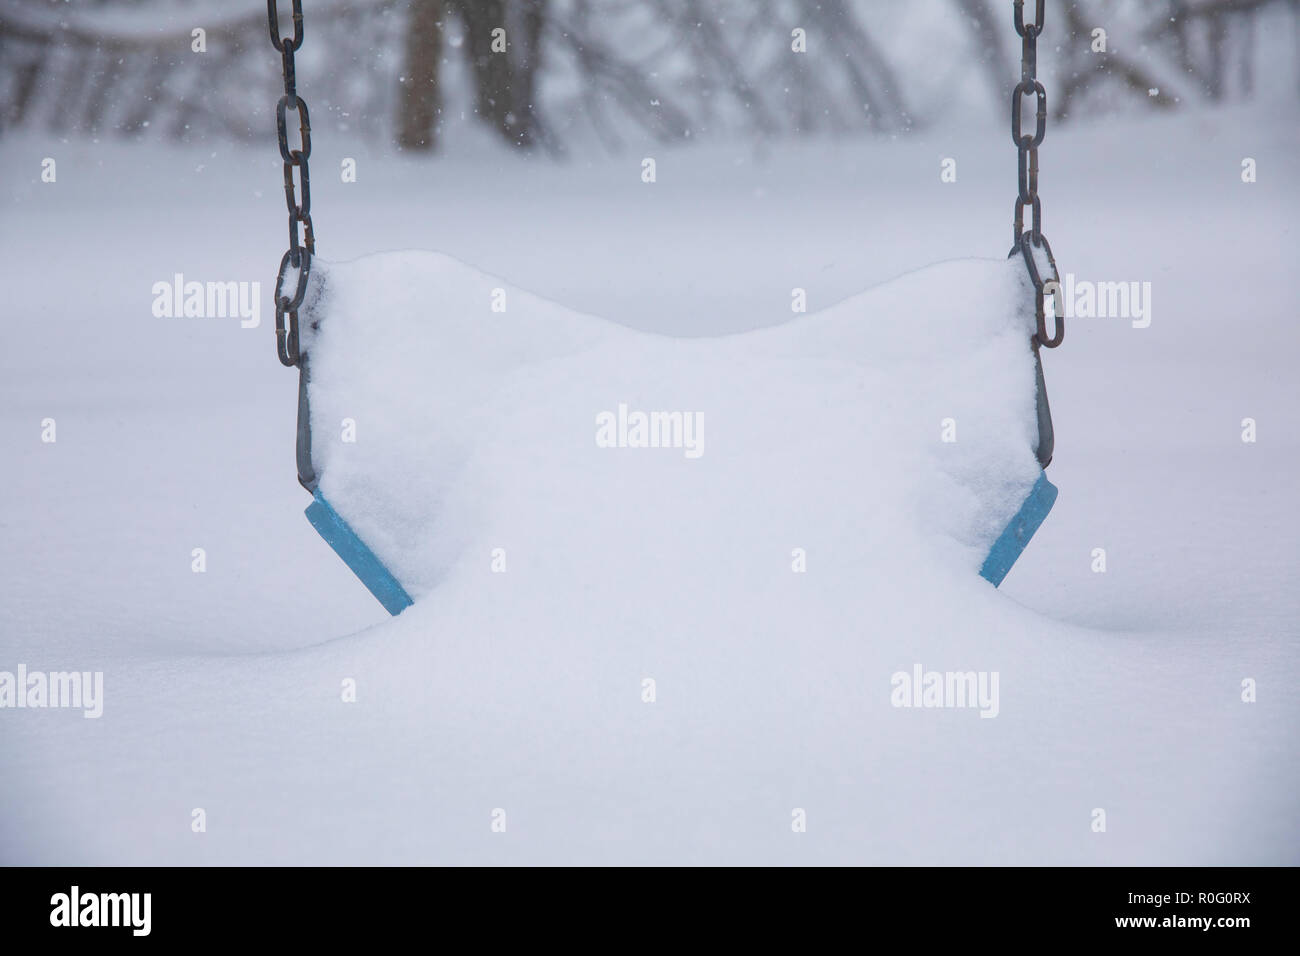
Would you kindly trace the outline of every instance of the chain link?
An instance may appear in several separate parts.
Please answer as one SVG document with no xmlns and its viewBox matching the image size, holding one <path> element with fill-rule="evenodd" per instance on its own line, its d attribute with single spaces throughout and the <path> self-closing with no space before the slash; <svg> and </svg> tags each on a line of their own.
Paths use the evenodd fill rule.
<svg viewBox="0 0 1300 956">
<path fill-rule="evenodd" d="M 296 94 L 296 72 L 295 55 L 303 43 L 304 31 L 302 0 L 292 0 L 293 35 L 287 38 L 281 34 L 276 0 L 267 0 L 268 23 L 272 44 L 281 55 L 284 92 L 276 105 L 276 126 L 279 149 L 283 163 L 285 199 L 288 211 L 289 246 L 281 260 L 274 291 L 276 318 L 277 353 L 282 364 L 292 367 L 300 365 L 298 310 L 306 294 L 315 242 L 310 210 L 310 181 L 308 161 L 311 151 L 310 124 L 306 103 Z M 291 150 L 288 139 L 288 113 L 292 110 L 298 114 L 300 135 L 298 148 Z M 287 275 L 296 274 L 292 295 L 285 294 L 284 287 Z"/>
<path fill-rule="evenodd" d="M 1064 338 L 1064 317 L 1056 313 L 1054 335 L 1047 335 L 1045 286 L 1050 282 L 1059 284 L 1059 274 L 1050 245 L 1042 230 L 1042 206 L 1038 191 L 1039 162 L 1037 149 L 1045 137 L 1047 121 L 1046 89 L 1037 78 L 1037 40 L 1043 30 L 1046 0 L 1035 0 L 1035 14 L 1033 23 L 1026 23 L 1024 17 L 1025 0 L 1013 0 L 1015 30 L 1022 39 L 1021 77 L 1012 94 L 1012 138 L 1018 149 L 1018 193 L 1015 204 L 1012 256 L 1019 252 L 1023 257 L 1035 289 L 1037 329 L 1034 338 L 1035 347 L 1056 348 Z M 1025 98 L 1034 97 L 1035 117 L 1034 133 L 1024 132 L 1022 117 Z M 1050 274 L 1045 280 L 1038 264 L 1036 250 L 1043 250 L 1050 268 Z M 1030 229 L 1025 229 L 1025 208 L 1030 210 Z"/>
</svg>

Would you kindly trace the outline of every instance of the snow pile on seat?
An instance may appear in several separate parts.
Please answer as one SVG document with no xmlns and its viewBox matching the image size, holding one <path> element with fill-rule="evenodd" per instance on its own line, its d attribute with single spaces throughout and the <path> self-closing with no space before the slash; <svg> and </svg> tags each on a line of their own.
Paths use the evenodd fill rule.
<svg viewBox="0 0 1300 956">
<path fill-rule="evenodd" d="M 795 562 L 835 562 L 888 601 L 892 583 L 946 573 L 972 576 L 1037 477 L 1030 300 L 1019 261 L 959 260 L 915 272 L 828 309 L 773 329 L 715 339 L 672 339 L 649 335 L 564 309 L 439 254 L 404 252 L 318 267 L 308 311 L 313 439 L 321 491 L 418 601 L 462 570 L 492 589 L 479 572 L 504 566 L 510 576 L 558 566 L 573 583 L 565 601 L 584 602 L 584 576 L 620 581 L 624 591 L 648 580 L 675 591 L 684 579 L 791 571 Z M 637 413 L 666 427 L 663 447 L 605 447 L 637 444 Z"/>
<path fill-rule="evenodd" d="M 339 809 L 359 816 L 348 852 L 365 859 L 660 862 L 789 860 L 978 859 L 986 847 L 981 821 L 1014 819 L 1035 835 L 1060 825 L 1043 813 L 1074 798 L 1058 777 L 1028 785 L 1023 741 L 1038 741 L 1036 720 L 1069 690 L 1051 669 L 1079 637 L 1004 600 L 977 572 L 989 546 L 1036 479 L 1030 300 L 1020 262 L 960 261 L 921 271 L 783 327 L 718 339 L 662 339 L 567 311 L 441 256 L 403 252 L 323 268 L 310 310 L 313 426 L 321 490 L 413 595 L 416 604 L 367 633 L 328 644 L 265 677 L 268 700 L 311 686 L 323 701 L 296 727 L 330 763 L 309 802 L 313 832 L 335 833 Z M 896 707 L 896 677 L 918 669 L 999 676 L 1000 695 L 941 712 Z M 636 412 L 693 415 L 690 447 L 602 447 L 598 421 L 629 422 Z M 790 840 L 792 807 L 809 811 L 808 843 Z M 1127 730 L 1122 713 L 1103 710 L 1099 740 Z M 509 840 L 496 842 L 485 821 L 499 809 L 509 817 Z M 336 703 L 342 678 L 359 688 L 356 708 Z M 942 441 L 944 419 L 955 422 L 956 442 Z M 342 440 L 344 420 L 355 424 L 355 442 Z M 395 824 L 414 811 L 421 825 Z"/>
</svg>

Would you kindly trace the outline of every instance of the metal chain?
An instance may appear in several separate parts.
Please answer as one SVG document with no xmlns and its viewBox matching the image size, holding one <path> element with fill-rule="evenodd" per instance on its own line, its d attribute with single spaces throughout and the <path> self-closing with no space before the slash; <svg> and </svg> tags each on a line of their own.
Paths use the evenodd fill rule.
<svg viewBox="0 0 1300 956">
<path fill-rule="evenodd" d="M 310 211 L 310 185 L 308 161 L 311 151 L 309 114 L 306 104 L 296 93 L 295 53 L 301 47 L 304 37 L 302 0 L 292 0 L 293 37 L 281 36 L 276 0 L 267 0 L 269 33 L 273 44 L 282 57 L 284 89 L 276 108 L 276 123 L 279 148 L 283 163 L 285 197 L 288 210 L 289 247 L 282 258 L 276 280 L 274 295 L 276 318 L 277 353 L 282 364 L 292 367 L 300 364 L 298 311 L 306 294 L 314 246 L 314 235 Z M 287 112 L 292 109 L 299 114 L 300 148 L 289 149 L 287 129 Z M 286 273 L 296 271 L 297 279 L 292 295 L 283 294 Z M 302 192 L 299 199 L 295 182 L 295 167 Z"/>
<path fill-rule="evenodd" d="M 1015 205 L 1012 255 L 1021 252 L 1035 289 L 1037 329 L 1034 338 L 1035 346 L 1054 348 L 1060 345 L 1064 336 L 1064 317 L 1057 311 L 1054 334 L 1049 336 L 1046 329 L 1045 286 L 1049 281 L 1059 283 L 1059 274 L 1050 245 L 1042 230 L 1042 207 L 1038 191 L 1038 148 L 1045 136 L 1047 121 L 1046 90 L 1037 77 L 1037 40 L 1043 29 L 1046 0 L 1035 0 L 1035 20 L 1027 24 L 1024 19 L 1025 0 L 1013 0 L 1015 30 L 1022 39 L 1022 64 L 1021 77 L 1012 94 L 1012 138 L 1018 149 L 1018 194 Z M 1022 132 L 1022 110 L 1024 97 L 1035 96 L 1035 129 L 1033 135 Z M 1044 250 L 1052 274 L 1046 279 L 1041 275 L 1034 249 Z M 1024 223 L 1026 206 L 1031 210 L 1031 227 L 1026 231 Z"/>
</svg>

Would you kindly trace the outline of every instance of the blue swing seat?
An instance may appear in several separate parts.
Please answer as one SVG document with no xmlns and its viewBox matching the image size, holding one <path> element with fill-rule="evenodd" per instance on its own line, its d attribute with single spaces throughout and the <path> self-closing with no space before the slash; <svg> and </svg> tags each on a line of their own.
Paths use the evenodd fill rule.
<svg viewBox="0 0 1300 956">
<path fill-rule="evenodd" d="M 391 615 L 395 616 L 413 604 L 411 597 L 388 569 L 317 490 L 313 493 L 314 501 L 305 511 L 306 516 L 316 530 L 350 569 Z"/>
<path fill-rule="evenodd" d="M 388 569 L 326 500 L 316 491 L 312 504 L 305 511 L 306 517 L 321 536 L 389 613 L 395 616 L 413 604 L 411 597 Z M 980 575 L 996 587 L 1001 584 L 1051 510 L 1058 496 L 1058 490 L 1043 473 L 1037 480 L 1020 508 L 993 545 L 980 570 Z"/>
<path fill-rule="evenodd" d="M 306 517 L 321 536 L 389 613 L 395 616 L 413 604 L 411 597 L 388 569 L 326 500 L 316 491 L 313 502 L 305 511 Z M 980 570 L 980 575 L 996 587 L 1000 585 L 1051 510 L 1058 495 L 1058 489 L 1042 474 L 1037 480 L 1021 507 L 993 545 Z"/>
<path fill-rule="evenodd" d="M 1058 489 L 1048 481 L 1045 473 L 1040 475 L 1020 508 L 994 543 L 980 570 L 980 575 L 996 587 L 1000 585 L 1035 533 L 1050 512 L 1058 496 Z"/>
<path fill-rule="evenodd" d="M 932 415 L 963 414 L 975 429 L 971 455 L 950 459 L 951 478 L 974 494 L 958 495 L 946 511 L 955 527 L 1001 528 L 995 539 L 979 537 L 986 551 L 978 573 L 998 587 L 1053 507 L 1058 492 L 1041 471 L 1052 457 L 1051 419 L 1036 348 L 1028 382 L 1021 335 L 1029 332 L 1023 277 L 1014 262 L 965 260 L 928 266 L 804 319 L 741 337 L 706 339 L 687 348 L 670 339 L 644 336 L 511 289 L 511 322 L 481 322 L 484 295 L 507 284 L 435 253 L 404 252 L 313 268 L 313 291 L 304 302 L 305 351 L 313 354 L 309 373 L 305 356 L 300 377 L 298 479 L 314 495 L 305 515 L 321 536 L 390 614 L 400 614 L 439 577 L 423 544 L 440 530 L 427 514 L 403 505 L 409 475 L 424 475 L 443 452 L 434 442 L 450 442 L 461 457 L 471 454 L 476 433 L 462 427 L 488 406 L 503 430 L 524 427 L 530 437 L 542 426 L 530 421 L 550 393 L 534 376 L 555 375 L 578 396 L 577 409 L 598 408 L 615 383 L 670 408 L 687 387 L 662 381 L 659 369 L 673 369 L 689 385 L 716 367 L 730 370 L 742 392 L 765 374 L 769 363 L 833 362 L 852 381 L 890 383 L 876 368 L 910 362 L 947 362 L 944 375 L 933 369 L 924 392 L 910 378 L 896 383 L 906 397 L 931 403 L 911 419 L 879 419 L 865 391 L 847 409 L 846 422 L 903 443 L 907 458 L 934 454 L 920 424 Z M 332 437 L 313 452 L 310 424 L 314 413 L 325 423 L 356 417 L 380 426 L 379 458 Z M 964 287 L 968 294 L 938 315 L 912 309 L 920 294 L 935 287 Z M 1037 434 L 1029 461 L 1017 417 L 1024 408 L 1023 389 L 1036 387 Z M 401 292 L 382 308 L 390 316 L 381 357 L 372 334 L 377 289 Z M 580 436 L 556 460 L 557 468 L 590 472 L 578 457 L 602 446 Z M 560 405 L 552 425 L 573 440 L 582 417 Z M 792 375 L 779 379 L 800 402 L 821 379 Z M 357 522 L 364 512 L 378 535 L 368 545 L 343 515 Z M 394 366 L 383 375 L 356 375 L 356 365 L 376 359 Z M 834 462 L 833 445 L 814 428 L 809 447 Z M 434 497 L 446 500 L 464 492 L 443 475 L 430 474 L 428 480 L 445 482 Z M 409 462 L 392 424 L 397 421 L 413 443 Z M 992 384 L 981 392 L 946 367 Z M 435 326 L 421 308 L 430 300 L 441 303 Z M 317 473 L 341 468 L 322 494 Z M 489 486 L 495 494 L 525 494 L 511 483 Z M 1007 463 L 989 479 L 984 460 Z M 725 408 L 731 390 L 708 400 Z M 842 388 L 842 380 L 831 376 L 825 387 Z M 907 488 L 904 478 L 883 488 Z M 607 365 L 627 372 L 610 378 Z"/>
</svg>

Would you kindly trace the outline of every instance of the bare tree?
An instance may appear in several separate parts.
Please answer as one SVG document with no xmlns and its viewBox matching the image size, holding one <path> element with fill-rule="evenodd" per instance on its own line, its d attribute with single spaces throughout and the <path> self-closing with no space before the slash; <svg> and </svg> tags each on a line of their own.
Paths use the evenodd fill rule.
<svg viewBox="0 0 1300 956">
<path fill-rule="evenodd" d="M 996 98 L 1004 98 L 1015 81 L 1015 72 L 1012 68 L 1004 43 L 1008 18 L 997 19 L 987 0 L 953 0 L 962 16 L 966 18 L 973 33 L 980 62 L 991 93 Z"/>
<path fill-rule="evenodd" d="M 1142 96 L 1149 105 L 1162 109 L 1172 108 L 1177 100 L 1169 82 L 1163 82 L 1161 78 L 1166 72 L 1157 75 L 1148 63 L 1139 63 L 1127 54 L 1110 50 L 1101 56 L 1091 53 L 1092 31 L 1100 24 L 1100 19 L 1088 13 L 1076 3 L 1065 6 L 1066 38 L 1063 43 L 1064 63 L 1058 73 L 1060 90 L 1054 111 L 1056 119 L 1068 119 L 1076 100 L 1092 89 L 1105 83 L 1120 83 L 1134 98 Z"/>
<path fill-rule="evenodd" d="M 855 94 L 856 105 L 860 104 L 869 127 L 880 129 L 894 129 L 911 125 L 911 118 L 892 67 L 870 35 L 860 22 L 846 0 L 803 0 L 803 13 L 809 20 L 822 26 L 826 41 L 833 47 Z"/>
<path fill-rule="evenodd" d="M 469 55 L 474 82 L 475 113 L 510 144 L 526 148 L 533 146 L 542 138 L 541 115 L 536 102 L 538 77 L 542 62 L 542 38 L 548 14 L 547 0 L 447 0 L 461 20 L 468 39 Z"/>
<path fill-rule="evenodd" d="M 505 143 L 560 154 L 566 144 L 592 134 L 611 149 L 641 135 L 660 141 L 740 135 L 762 140 L 797 133 L 901 130 L 923 122 L 945 99 L 922 104 L 916 79 L 925 37 L 879 33 L 871 0 L 315 0 L 307 14 L 314 69 L 298 78 L 313 105 L 314 126 L 395 143 L 404 150 L 432 151 L 447 132 L 442 120 L 449 103 L 472 114 Z M 197 56 L 172 0 L 99 0 L 71 6 L 58 0 L 0 0 L 0 129 L 39 125 L 66 135 L 149 135 L 262 139 L 270 134 L 280 81 L 262 10 L 203 3 L 208 51 Z M 1300 0 L 1145 0 L 1140 4 L 1071 0 L 1049 5 L 1053 40 L 1051 106 L 1058 119 L 1127 105 L 1148 109 L 1250 96 L 1255 84 L 1256 20 L 1262 11 L 1290 11 L 1300 29 Z M 952 75 L 982 80 L 1002 110 L 1017 72 L 1007 0 L 947 0 L 946 8 L 972 39 L 973 57 L 944 64 Z M 1104 54 L 1093 50 L 1092 30 L 1107 26 L 1113 40 Z M 798 29 L 806 30 L 807 54 L 791 43 Z M 133 17 L 116 15 L 129 4 Z"/>
<path fill-rule="evenodd" d="M 397 140 L 402 149 L 426 151 L 435 148 L 437 137 L 437 121 L 441 112 L 440 67 L 442 55 L 444 0 L 410 0 L 407 18 L 405 68 L 401 88 Z"/>
<path fill-rule="evenodd" d="M 512 88 L 512 102 L 514 122 L 518 143 L 526 149 L 545 139 L 545 132 L 541 122 L 542 114 L 537 102 L 539 77 L 543 67 L 543 37 L 548 11 L 548 0 L 523 0 L 519 33 L 521 40 L 517 47 Z"/>
</svg>

